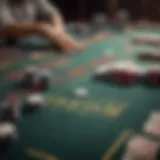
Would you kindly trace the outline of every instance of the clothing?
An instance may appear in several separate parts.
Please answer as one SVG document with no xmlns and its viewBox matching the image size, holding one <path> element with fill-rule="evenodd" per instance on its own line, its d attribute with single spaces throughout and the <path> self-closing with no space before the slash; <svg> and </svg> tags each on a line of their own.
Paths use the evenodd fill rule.
<svg viewBox="0 0 160 160">
<path fill-rule="evenodd" d="M 57 13 L 57 9 L 46 0 L 19 0 L 20 2 L 21 3 L 17 3 L 17 0 L 0 0 L 0 25 L 1 27 L 13 22 L 27 22 L 33 22 L 37 20 L 39 16 L 42 19 L 48 20 L 50 19 L 51 21 L 51 17 L 56 11 Z"/>
</svg>

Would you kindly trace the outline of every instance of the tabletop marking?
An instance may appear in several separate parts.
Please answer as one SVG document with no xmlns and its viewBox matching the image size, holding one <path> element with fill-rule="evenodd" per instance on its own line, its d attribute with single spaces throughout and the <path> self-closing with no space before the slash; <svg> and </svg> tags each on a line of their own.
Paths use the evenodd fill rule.
<svg viewBox="0 0 160 160">
<path fill-rule="evenodd" d="M 98 102 L 100 101 L 92 100 L 88 100 L 72 99 L 68 99 L 64 97 L 52 96 L 47 96 L 47 101 L 51 106 L 51 107 L 55 109 L 55 108 L 59 108 L 63 109 L 68 112 L 74 112 L 78 114 L 82 114 L 80 113 L 87 114 L 97 114 L 109 118 L 107 117 L 111 118 L 111 117 L 115 119 L 116 118 L 121 115 L 121 114 L 126 108 L 128 104 L 126 101 L 121 101 L 111 100 L 105 101 L 102 103 Z"/>
<path fill-rule="evenodd" d="M 37 150 L 32 148 L 28 148 L 24 150 L 25 154 L 30 157 L 33 158 L 35 158 L 41 160 L 59 160 L 54 156 L 50 155 L 43 151 Z"/>
<path fill-rule="evenodd" d="M 117 117 L 125 110 L 127 106 L 127 102 L 110 101 L 107 103 L 107 107 L 104 108 L 104 115 L 107 116 L 113 117 Z"/>
<path fill-rule="evenodd" d="M 85 70 L 84 66 L 80 65 L 78 66 L 75 68 L 74 68 L 68 72 L 68 76 L 72 78 L 73 77 L 79 76 L 83 74 L 85 71 Z"/>
<path fill-rule="evenodd" d="M 118 138 L 117 139 L 107 151 L 104 155 L 102 159 L 103 160 L 111 160 L 111 159 L 116 152 L 120 147 L 123 142 L 125 142 L 125 140 L 133 134 L 133 131 L 132 131 L 128 129 L 129 130 L 126 130 L 122 131 Z"/>
<path fill-rule="evenodd" d="M 69 59 L 65 58 L 67 59 L 62 58 L 64 59 L 56 59 L 58 60 L 55 59 L 48 61 L 43 62 L 38 64 L 39 67 L 47 68 L 52 69 L 54 67 L 58 67 L 67 66 L 69 63 Z"/>
<path fill-rule="evenodd" d="M 88 62 L 89 63 L 85 66 L 86 65 L 82 66 L 83 65 L 77 66 L 77 67 L 73 69 L 68 72 L 69 77 L 73 79 L 70 80 L 71 83 L 73 80 L 77 80 L 79 79 L 74 79 L 80 77 L 83 73 L 83 76 L 88 74 L 92 71 L 90 70 L 94 70 L 98 65 L 100 65 L 104 64 L 110 61 L 111 60 L 110 57 L 102 56 L 100 57 L 98 59 Z"/>
<path fill-rule="evenodd" d="M 7 75 L 6 79 L 9 80 L 13 80 L 20 77 L 24 74 L 24 72 L 21 68 L 21 70 L 13 71 Z"/>
<path fill-rule="evenodd" d="M 91 67 L 95 67 L 95 65 L 103 64 L 104 63 L 109 61 L 109 57 L 102 55 L 104 56 L 102 56 L 97 59 L 91 61 L 90 64 Z"/>
<path fill-rule="evenodd" d="M 67 66 L 69 63 L 69 61 L 66 57 L 65 59 L 61 59 L 58 61 L 56 63 L 57 66 Z"/>
</svg>

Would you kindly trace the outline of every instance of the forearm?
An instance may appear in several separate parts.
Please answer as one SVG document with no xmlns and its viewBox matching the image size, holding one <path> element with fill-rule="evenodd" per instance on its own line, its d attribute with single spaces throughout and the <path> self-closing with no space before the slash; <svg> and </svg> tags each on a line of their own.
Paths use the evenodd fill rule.
<svg viewBox="0 0 160 160">
<path fill-rule="evenodd" d="M 23 36 L 27 35 L 36 34 L 39 32 L 39 25 L 34 23 L 19 23 L 15 22 L 17 23 L 8 24 L 4 26 L 3 27 L 0 31 L 0 36 L 3 37 L 16 37 Z"/>
</svg>

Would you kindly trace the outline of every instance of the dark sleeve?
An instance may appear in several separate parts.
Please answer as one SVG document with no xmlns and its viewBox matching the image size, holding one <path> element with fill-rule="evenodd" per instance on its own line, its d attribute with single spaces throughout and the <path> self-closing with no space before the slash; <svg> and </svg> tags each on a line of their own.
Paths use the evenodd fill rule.
<svg viewBox="0 0 160 160">
<path fill-rule="evenodd" d="M 0 3 L 0 27 L 2 27 L 13 22 L 14 22 L 14 17 L 13 19 L 11 12 L 10 14 L 10 10 L 8 6 L 7 5 L 5 0 L 1 0 Z"/>
</svg>

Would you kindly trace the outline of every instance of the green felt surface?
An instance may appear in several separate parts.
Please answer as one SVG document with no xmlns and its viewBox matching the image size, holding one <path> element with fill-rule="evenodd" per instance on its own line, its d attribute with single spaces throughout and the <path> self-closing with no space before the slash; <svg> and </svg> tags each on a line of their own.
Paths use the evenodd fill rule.
<svg viewBox="0 0 160 160">
<path fill-rule="evenodd" d="M 103 63 L 108 63 L 123 60 L 130 60 L 135 61 L 145 67 L 159 62 L 153 62 L 151 63 L 138 61 L 137 56 L 136 56 L 140 50 L 156 49 L 151 46 L 137 46 L 132 44 L 131 40 L 133 36 L 147 33 L 160 34 L 159 30 L 147 29 L 133 29 L 129 32 L 116 32 L 109 30 L 107 32 L 112 32 L 112 36 L 104 41 L 96 43 L 90 46 L 84 51 L 70 55 L 62 54 L 57 54 L 50 49 L 45 51 L 39 56 L 32 54 L 11 62 L 1 70 L 1 77 L 0 92 L 10 91 L 15 92 L 17 91 L 16 85 L 19 81 L 24 67 L 28 64 L 36 64 L 50 69 L 56 78 L 53 82 L 49 90 L 44 93 L 48 104 L 46 108 L 32 113 L 24 113 L 23 117 L 17 125 L 19 133 L 19 139 L 17 143 L 11 145 L 6 152 L 0 154 L 4 158 L 11 160 L 27 160 L 31 159 L 40 160 L 83 160 L 119 160 L 123 153 L 122 147 L 130 136 L 135 132 L 141 132 L 143 124 L 151 111 L 158 108 L 160 104 L 160 88 L 150 88 L 144 85 L 138 84 L 128 87 L 124 87 L 113 84 L 103 83 L 93 80 L 94 70 Z M 75 97 L 73 93 L 75 89 L 81 87 L 87 88 L 88 92 L 87 97 L 83 99 Z M 21 42 L 21 47 L 23 48 L 30 43 L 26 41 Z M 115 58 L 111 60 L 106 55 L 109 53 Z M 39 43 L 35 38 L 32 43 L 35 42 Z M 42 45 L 40 40 L 40 45 Z M 16 74 L 19 76 L 14 76 Z"/>
</svg>

